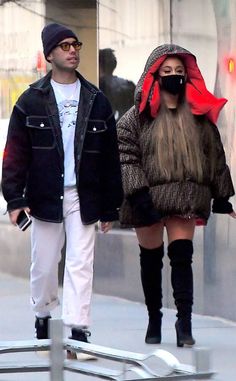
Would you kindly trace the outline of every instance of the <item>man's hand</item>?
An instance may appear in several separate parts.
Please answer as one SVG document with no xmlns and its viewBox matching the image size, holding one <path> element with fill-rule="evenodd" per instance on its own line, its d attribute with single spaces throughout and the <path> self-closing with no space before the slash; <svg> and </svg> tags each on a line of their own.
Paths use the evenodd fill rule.
<svg viewBox="0 0 236 381">
<path fill-rule="evenodd" d="M 12 211 L 9 212 L 9 218 L 12 224 L 16 226 L 16 222 L 19 214 L 21 211 L 21 210 L 25 210 L 28 214 L 30 214 L 30 210 L 27 206 L 27 208 L 16 209 Z"/>
<path fill-rule="evenodd" d="M 112 229 L 113 223 L 114 222 L 101 222 L 101 227 L 100 227 L 102 232 L 105 233 L 106 233 L 110 230 Z"/>
<path fill-rule="evenodd" d="M 236 214 L 234 210 L 230 213 L 229 214 L 230 216 L 235 219 L 236 218 Z"/>
</svg>

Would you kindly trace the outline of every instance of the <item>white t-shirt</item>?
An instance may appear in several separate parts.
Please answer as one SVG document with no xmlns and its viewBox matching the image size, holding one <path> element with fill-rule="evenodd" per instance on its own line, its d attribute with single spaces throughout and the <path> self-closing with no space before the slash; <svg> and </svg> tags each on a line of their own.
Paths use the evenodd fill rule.
<svg viewBox="0 0 236 381">
<path fill-rule="evenodd" d="M 64 153 L 64 186 L 74 186 L 76 183 L 75 169 L 74 146 L 75 131 L 78 107 L 80 96 L 81 83 L 78 78 L 76 82 L 69 84 L 61 84 L 51 79 L 51 84 L 53 88 L 55 95 L 57 103 L 59 113 L 61 130 L 62 130 L 62 134 Z"/>
</svg>

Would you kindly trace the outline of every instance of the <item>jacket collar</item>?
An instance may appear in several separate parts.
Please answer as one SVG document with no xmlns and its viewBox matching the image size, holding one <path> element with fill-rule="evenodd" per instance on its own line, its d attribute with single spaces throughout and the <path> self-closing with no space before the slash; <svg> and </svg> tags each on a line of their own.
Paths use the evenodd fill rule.
<svg viewBox="0 0 236 381">
<path fill-rule="evenodd" d="M 51 85 L 50 81 L 51 79 L 52 71 L 49 71 L 44 77 L 35 82 L 31 84 L 30 85 L 31 88 L 41 91 L 44 93 L 48 93 L 50 89 Z M 79 80 L 80 80 L 81 84 L 81 86 L 83 86 L 89 91 L 94 94 L 95 94 L 100 91 L 99 90 L 97 87 L 88 81 L 77 71 L 76 70 L 76 75 Z"/>
</svg>

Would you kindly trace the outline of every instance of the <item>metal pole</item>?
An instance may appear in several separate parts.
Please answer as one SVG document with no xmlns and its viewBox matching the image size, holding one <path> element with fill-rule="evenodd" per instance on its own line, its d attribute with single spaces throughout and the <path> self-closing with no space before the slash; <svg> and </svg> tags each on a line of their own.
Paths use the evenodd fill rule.
<svg viewBox="0 0 236 381">
<path fill-rule="evenodd" d="M 173 41 L 173 0 L 170 0 L 169 4 L 170 10 L 170 21 L 169 19 L 170 25 L 170 42 L 172 45 Z"/>
<path fill-rule="evenodd" d="M 195 360 L 196 372 L 199 373 L 203 372 L 203 373 L 211 371 L 210 370 L 210 350 L 207 348 L 195 348 L 194 350 Z"/>
<path fill-rule="evenodd" d="M 63 337 L 63 324 L 61 319 L 51 319 L 49 320 L 50 324 L 49 326 L 50 332 L 51 343 L 50 358 L 51 363 L 50 372 L 50 381 L 63 381 L 64 379 L 64 360 Z"/>
</svg>

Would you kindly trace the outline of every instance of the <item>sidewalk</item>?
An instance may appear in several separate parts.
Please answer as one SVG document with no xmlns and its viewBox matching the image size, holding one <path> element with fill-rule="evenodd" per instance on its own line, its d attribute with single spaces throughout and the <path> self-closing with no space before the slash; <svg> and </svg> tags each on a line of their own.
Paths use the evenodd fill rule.
<svg viewBox="0 0 236 381">
<path fill-rule="evenodd" d="M 144 339 L 147 322 L 146 310 L 144 305 L 117 298 L 98 295 L 93 295 L 92 314 L 93 322 L 91 328 L 92 335 L 90 339 L 92 343 L 140 353 L 148 353 L 157 348 L 169 351 L 182 363 L 193 364 L 193 349 L 187 348 L 177 348 L 174 327 L 175 319 L 175 310 L 163 309 L 163 337 L 161 345 L 146 345 Z M 212 370 L 218 373 L 212 380 L 219 381 L 236 381 L 236 323 L 220 319 L 197 315 L 193 315 L 193 331 L 198 347 L 210 348 L 211 355 Z M 1 310 L 0 331 L 0 340 L 31 340 L 34 336 L 34 317 L 29 304 L 29 281 L 0 273 L 0 306 Z M 20 373 L 18 374 L 0 374 L 0 381 L 14 380 L 21 381 L 50 381 L 49 373 Z M 0 361 L 20 360 L 26 357 L 32 359 L 38 358 L 35 353 L 21 354 L 15 354 L 1 355 Z M 98 379 L 94 377 L 65 372 L 65 381 L 92 381 Z M 60 318 L 60 307 L 55 310 L 54 318 Z M 95 365 L 100 365 L 103 360 L 99 359 Z M 115 368 L 122 366 L 117 363 Z"/>
</svg>

